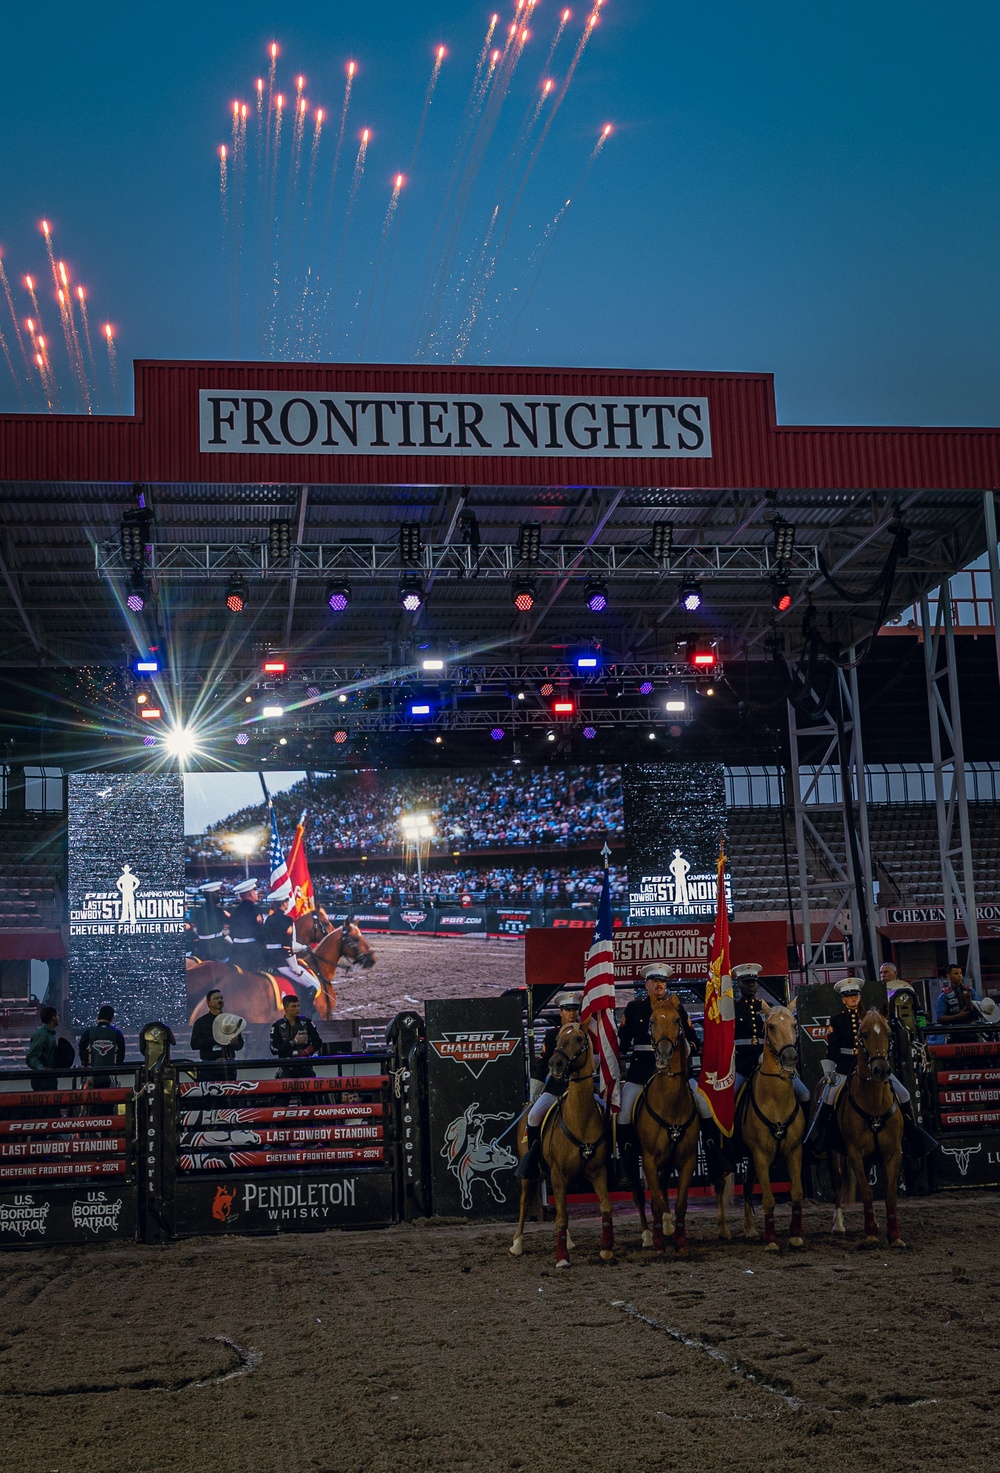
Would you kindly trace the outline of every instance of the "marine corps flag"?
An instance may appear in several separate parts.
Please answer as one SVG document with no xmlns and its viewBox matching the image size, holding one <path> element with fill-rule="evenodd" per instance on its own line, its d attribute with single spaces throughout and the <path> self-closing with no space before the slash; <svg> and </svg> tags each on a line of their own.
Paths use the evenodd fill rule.
<svg viewBox="0 0 1000 1473">
<path fill-rule="evenodd" d="M 315 901 L 311 879 L 304 847 L 305 811 L 301 816 L 289 851 L 287 863 L 288 876 L 292 889 L 293 902 L 289 914 L 294 918 L 315 910 Z"/>
<path fill-rule="evenodd" d="M 727 1137 L 733 1134 L 735 1099 L 735 1004 L 730 969 L 729 924 L 724 881 L 726 859 L 724 847 L 720 845 L 717 873 L 717 906 L 708 984 L 705 993 L 704 1032 L 701 1069 L 698 1082 L 698 1090 L 708 1104 L 715 1122 Z"/>
</svg>

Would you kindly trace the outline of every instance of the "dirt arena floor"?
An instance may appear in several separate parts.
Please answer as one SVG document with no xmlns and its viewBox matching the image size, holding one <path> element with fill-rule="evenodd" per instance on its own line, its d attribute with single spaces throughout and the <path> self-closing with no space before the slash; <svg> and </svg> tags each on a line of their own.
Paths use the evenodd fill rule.
<svg viewBox="0 0 1000 1473">
<path fill-rule="evenodd" d="M 437 937 L 417 934 L 370 935 L 369 939 L 378 961 L 369 971 L 356 966 L 338 971 L 336 1015 L 363 1020 L 369 1018 L 385 1019 L 416 1006 L 420 1008 L 428 997 L 437 999 L 496 996 L 508 988 L 524 984 L 524 938 Z"/>
<path fill-rule="evenodd" d="M 0 1453 L 4 1467 L 23 1473 L 301 1473 L 382 1473 L 391 1470 L 589 1470 L 684 1469 L 686 1473 L 743 1473 L 768 1467 L 860 1473 L 988 1472 L 1000 1465 L 996 1332 L 1000 1295 L 996 1250 L 1000 1197 L 937 1196 L 902 1204 L 908 1251 L 860 1250 L 858 1211 L 851 1211 L 846 1242 L 827 1238 L 829 1208 L 806 1208 L 807 1248 L 768 1256 L 759 1245 L 714 1243 L 714 1216 L 696 1211 L 690 1260 L 658 1259 L 638 1248 L 635 1218 L 620 1213 L 618 1261 L 601 1265 L 593 1220 L 577 1221 L 575 1265 L 556 1273 L 550 1227 L 530 1228 L 524 1258 L 510 1259 L 506 1225 L 420 1224 L 373 1233 L 190 1241 L 168 1247 L 28 1251 L 6 1254 L 0 1273 Z"/>
</svg>

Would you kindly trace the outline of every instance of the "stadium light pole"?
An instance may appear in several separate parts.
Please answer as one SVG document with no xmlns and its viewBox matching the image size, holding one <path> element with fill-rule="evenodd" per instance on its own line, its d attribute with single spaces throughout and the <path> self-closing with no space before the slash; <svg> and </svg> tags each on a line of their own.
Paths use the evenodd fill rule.
<svg viewBox="0 0 1000 1473">
<path fill-rule="evenodd" d="M 257 849 L 259 844 L 259 837 L 252 833 L 243 833 L 245 834 L 234 835 L 230 841 L 230 847 L 238 854 L 244 857 L 245 879 L 249 879 L 249 855 Z"/>
<path fill-rule="evenodd" d="M 424 895 L 421 846 L 426 842 L 429 851 L 430 842 L 434 835 L 434 829 L 427 814 L 415 813 L 400 817 L 400 825 L 403 831 L 406 850 L 413 846 L 416 854 L 418 875 L 418 892 L 421 906 L 424 902 Z"/>
</svg>

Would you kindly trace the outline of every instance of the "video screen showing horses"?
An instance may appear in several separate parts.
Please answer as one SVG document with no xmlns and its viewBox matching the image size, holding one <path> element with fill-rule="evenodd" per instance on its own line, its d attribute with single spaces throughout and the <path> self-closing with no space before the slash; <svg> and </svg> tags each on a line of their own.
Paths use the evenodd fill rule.
<svg viewBox="0 0 1000 1473">
<path fill-rule="evenodd" d="M 304 1007 L 322 1017 L 384 1019 L 431 998 L 494 996 L 524 981 L 524 933 L 532 926 L 586 926 L 596 918 L 606 846 L 614 907 L 628 906 L 621 776 L 618 766 L 531 767 L 513 765 L 456 772 L 418 769 L 306 772 L 189 774 L 185 778 L 185 856 L 189 927 L 188 983 L 192 1001 L 212 983 L 207 964 L 275 975 L 279 989 L 298 992 Z M 275 1014 L 275 988 L 261 983 L 259 998 L 242 998 L 241 1012 Z"/>
</svg>

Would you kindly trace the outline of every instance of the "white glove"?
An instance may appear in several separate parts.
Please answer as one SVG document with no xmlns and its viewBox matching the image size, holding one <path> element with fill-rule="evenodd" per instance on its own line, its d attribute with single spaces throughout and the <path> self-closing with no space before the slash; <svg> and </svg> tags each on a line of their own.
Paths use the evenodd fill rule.
<svg viewBox="0 0 1000 1473">
<path fill-rule="evenodd" d="M 300 954 L 309 950 L 308 945 L 298 942 L 293 936 L 291 943 L 291 950 L 294 955 Z"/>
<path fill-rule="evenodd" d="M 824 1058 L 820 1061 L 822 1071 L 825 1077 L 829 1080 L 836 1074 L 836 1066 L 835 1061 L 829 1058 Z"/>
</svg>

